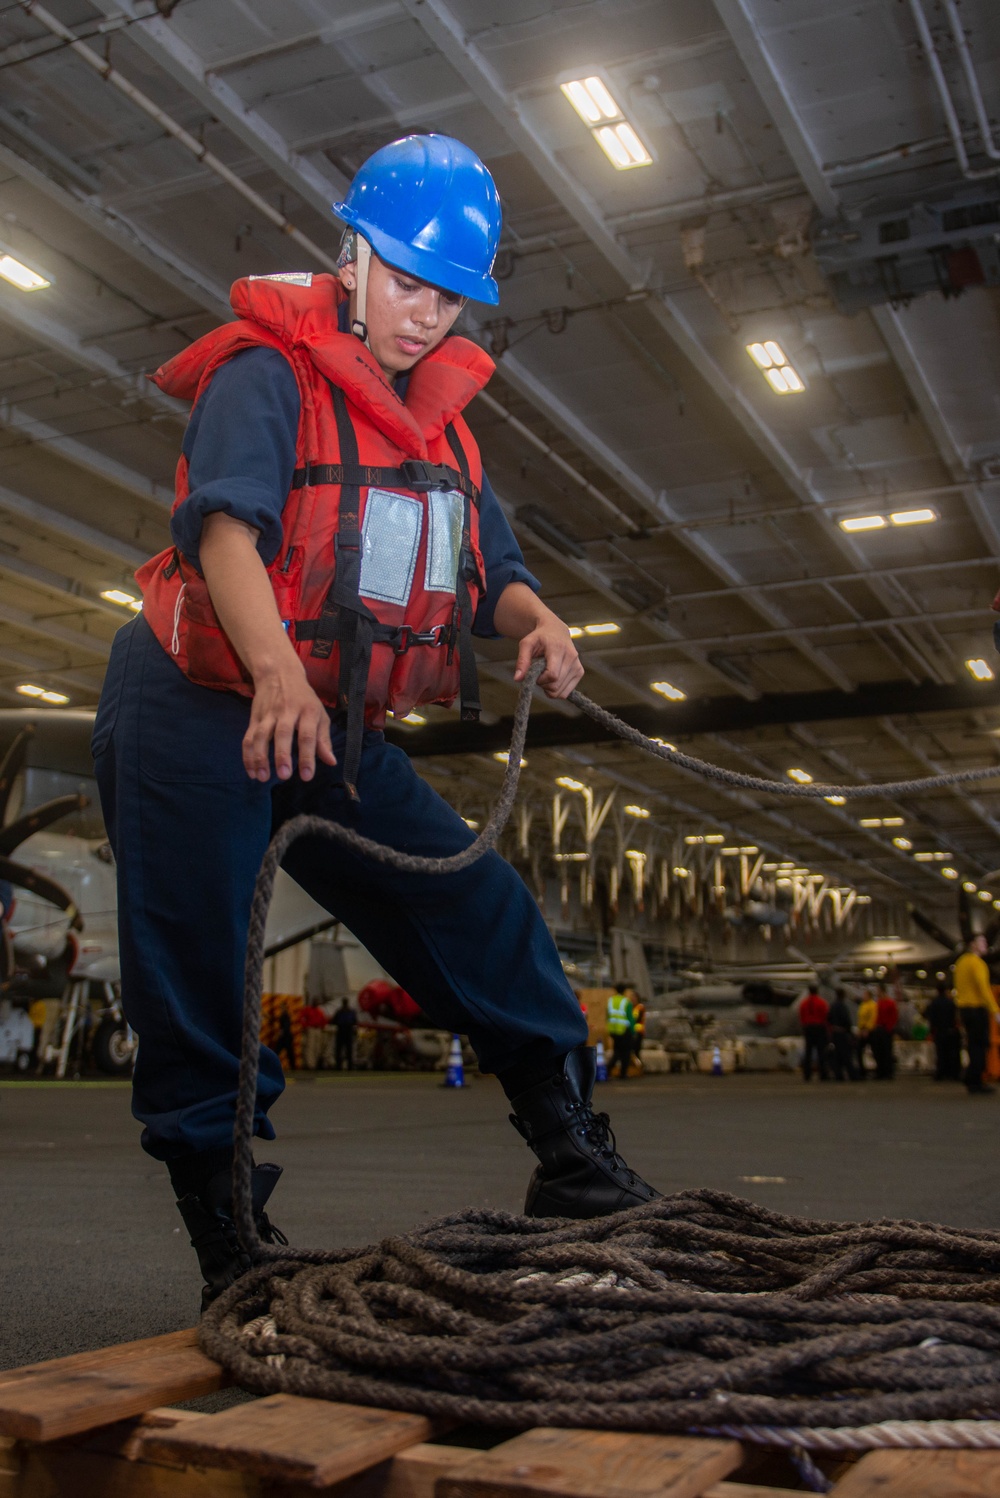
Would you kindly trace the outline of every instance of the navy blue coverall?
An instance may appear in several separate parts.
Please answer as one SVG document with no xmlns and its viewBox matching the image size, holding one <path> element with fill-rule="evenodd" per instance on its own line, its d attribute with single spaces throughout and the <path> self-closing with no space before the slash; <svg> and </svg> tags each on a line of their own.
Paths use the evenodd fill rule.
<svg viewBox="0 0 1000 1498">
<path fill-rule="evenodd" d="M 366 836 L 406 850 L 439 856 L 467 847 L 473 835 L 458 814 L 418 777 L 406 755 L 376 731 L 366 731 L 359 780 L 361 806 L 349 802 L 338 766 L 317 765 L 313 781 L 253 782 L 243 769 L 241 748 L 252 708 L 248 699 L 196 685 L 183 676 L 140 614 L 116 634 L 91 744 L 104 814 L 117 865 L 123 1006 L 139 1038 L 132 1111 L 143 1125 L 142 1145 L 152 1156 L 169 1162 L 231 1145 L 238 1069 L 245 949 L 253 885 L 270 836 L 286 819 L 305 812 L 352 825 Z M 516 872 L 495 852 L 455 875 L 428 877 L 395 872 L 320 839 L 301 839 L 289 850 L 283 866 L 308 893 L 351 930 L 436 1025 L 468 1035 L 485 1071 L 546 1064 L 587 1041 L 587 1028 L 536 902 Z M 174 543 L 195 566 L 202 521 L 209 512 L 223 511 L 258 527 L 261 559 L 272 562 L 281 541 L 281 513 L 292 477 L 299 394 L 288 363 L 273 349 L 242 351 L 218 371 L 192 414 L 183 446 L 189 461 L 190 494 L 171 520 Z M 487 590 L 476 616 L 475 633 L 493 637 L 493 608 L 505 585 L 518 579 L 536 587 L 495 497 L 484 480 L 480 540 L 487 568 Z M 275 1053 L 262 1047 L 255 1132 L 267 1140 L 275 1134 L 266 1114 L 284 1087 Z M 333 748 L 340 759 L 344 733 L 332 718 Z"/>
</svg>

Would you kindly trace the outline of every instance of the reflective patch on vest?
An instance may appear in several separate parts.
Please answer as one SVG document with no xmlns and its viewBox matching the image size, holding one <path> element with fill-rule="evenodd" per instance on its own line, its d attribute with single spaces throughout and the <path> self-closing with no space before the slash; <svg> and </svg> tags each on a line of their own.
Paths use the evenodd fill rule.
<svg viewBox="0 0 1000 1498">
<path fill-rule="evenodd" d="M 464 507 L 463 497 L 456 491 L 443 492 L 433 491 L 428 495 L 429 507 L 429 528 L 424 585 L 426 591 L 438 591 L 454 594 L 461 547 Z"/>
<path fill-rule="evenodd" d="M 403 606 L 408 602 L 413 581 L 420 539 L 423 508 L 419 500 L 373 487 L 368 493 L 362 530 L 361 595 L 374 600 Z"/>
<path fill-rule="evenodd" d="M 313 272 L 288 272 L 287 273 L 253 274 L 246 278 L 251 281 L 268 281 L 292 284 L 308 288 L 312 286 L 313 278 Z"/>
</svg>

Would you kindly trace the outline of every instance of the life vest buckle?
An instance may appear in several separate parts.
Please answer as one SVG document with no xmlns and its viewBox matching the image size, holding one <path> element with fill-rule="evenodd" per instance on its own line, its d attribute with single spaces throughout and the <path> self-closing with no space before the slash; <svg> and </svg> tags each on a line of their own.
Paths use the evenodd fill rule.
<svg viewBox="0 0 1000 1498">
<path fill-rule="evenodd" d="M 435 648 L 440 646 L 443 642 L 446 627 L 442 625 L 434 625 L 429 631 L 423 632 L 417 631 L 407 624 L 403 624 L 399 627 L 393 643 L 393 650 L 396 655 L 406 654 L 413 645 L 423 645 Z"/>
<path fill-rule="evenodd" d="M 440 465 L 432 465 L 423 460 L 406 459 L 399 466 L 407 488 L 416 493 L 425 493 L 433 491 L 449 491 L 455 487 L 455 477 L 447 467 Z"/>
</svg>

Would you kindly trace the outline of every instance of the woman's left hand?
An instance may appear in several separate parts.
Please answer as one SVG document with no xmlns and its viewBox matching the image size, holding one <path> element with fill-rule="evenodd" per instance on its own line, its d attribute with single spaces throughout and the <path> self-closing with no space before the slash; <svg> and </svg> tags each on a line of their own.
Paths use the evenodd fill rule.
<svg viewBox="0 0 1000 1498">
<path fill-rule="evenodd" d="M 514 679 L 516 683 L 522 681 L 534 659 L 545 657 L 545 669 L 540 676 L 538 684 L 550 699 L 565 699 L 574 690 L 584 675 L 584 668 L 567 626 L 554 614 L 549 612 L 520 640 Z"/>
</svg>

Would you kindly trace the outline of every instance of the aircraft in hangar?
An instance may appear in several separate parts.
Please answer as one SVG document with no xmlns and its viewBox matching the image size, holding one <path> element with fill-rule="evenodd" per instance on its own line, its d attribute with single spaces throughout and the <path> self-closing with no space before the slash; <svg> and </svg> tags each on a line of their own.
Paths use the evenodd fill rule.
<svg viewBox="0 0 1000 1498">
<path fill-rule="evenodd" d="M 92 1045 L 95 1060 L 104 1071 L 129 1071 L 135 1042 L 122 1016 L 117 991 L 120 974 L 117 929 L 116 870 L 101 812 L 90 748 L 94 714 L 80 709 L 0 709 L 0 880 L 14 887 L 0 937 L 0 980 L 21 999 L 63 998 L 65 1012 L 46 1059 L 55 1063 L 57 1076 L 65 1075 L 82 1021 L 97 1002 L 97 1026 Z M 333 925 L 331 917 L 284 873 L 279 872 L 266 932 L 268 956 Z"/>
</svg>

